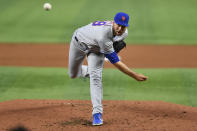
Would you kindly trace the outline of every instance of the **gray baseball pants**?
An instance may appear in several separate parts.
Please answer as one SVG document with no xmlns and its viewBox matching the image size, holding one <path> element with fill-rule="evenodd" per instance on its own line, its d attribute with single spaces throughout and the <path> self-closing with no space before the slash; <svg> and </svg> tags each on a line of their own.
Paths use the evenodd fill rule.
<svg viewBox="0 0 197 131">
<path fill-rule="evenodd" d="M 91 100 L 93 107 L 93 109 L 92 114 L 99 113 L 103 113 L 102 101 L 103 97 L 102 78 L 102 73 L 104 61 L 104 54 L 100 53 L 89 53 L 89 49 L 85 48 L 84 49 L 83 43 L 81 43 L 75 39 L 75 35 L 73 35 L 70 45 L 69 56 L 69 76 L 72 78 L 84 77 L 88 75 L 89 73 L 90 81 L 90 90 Z M 87 62 L 88 60 L 88 66 L 83 65 L 83 62 L 88 53 Z"/>
</svg>

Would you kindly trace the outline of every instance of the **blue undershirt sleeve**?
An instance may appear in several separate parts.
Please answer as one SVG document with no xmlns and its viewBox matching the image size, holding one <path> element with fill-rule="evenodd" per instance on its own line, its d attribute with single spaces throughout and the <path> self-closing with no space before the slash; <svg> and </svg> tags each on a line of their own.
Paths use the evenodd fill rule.
<svg viewBox="0 0 197 131">
<path fill-rule="evenodd" d="M 106 58 L 108 58 L 111 63 L 114 64 L 120 61 L 118 56 L 116 52 L 115 51 L 109 54 L 104 54 Z"/>
</svg>

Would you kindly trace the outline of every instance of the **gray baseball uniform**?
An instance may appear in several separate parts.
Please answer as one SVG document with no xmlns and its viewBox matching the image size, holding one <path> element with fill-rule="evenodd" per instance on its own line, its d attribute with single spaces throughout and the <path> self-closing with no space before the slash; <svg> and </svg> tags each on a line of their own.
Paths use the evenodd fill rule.
<svg viewBox="0 0 197 131">
<path fill-rule="evenodd" d="M 113 43 L 114 41 L 118 41 L 122 40 L 126 38 L 128 34 L 128 30 L 127 30 L 120 36 L 113 36 L 113 31 L 112 29 L 113 21 L 107 21 L 99 22 L 101 21 L 96 21 L 92 23 L 91 23 L 76 30 L 73 35 L 70 45 L 69 56 L 69 74 L 71 78 L 82 77 L 90 77 L 90 91 L 91 99 L 93 107 L 93 114 L 98 113 L 103 113 L 102 100 L 103 95 L 102 82 L 102 73 L 104 61 L 104 54 L 109 54 L 113 52 L 114 52 Z M 87 55 L 88 66 L 83 65 L 83 61 Z"/>
</svg>

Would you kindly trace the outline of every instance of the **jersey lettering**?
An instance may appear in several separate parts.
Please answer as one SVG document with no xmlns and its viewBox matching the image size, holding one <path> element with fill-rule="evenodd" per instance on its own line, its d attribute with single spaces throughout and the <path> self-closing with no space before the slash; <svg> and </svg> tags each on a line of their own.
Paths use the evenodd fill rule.
<svg viewBox="0 0 197 131">
<path fill-rule="evenodd" d="M 106 26 L 110 26 L 112 23 L 112 21 L 96 21 L 92 23 L 92 26 L 102 26 L 102 25 Z"/>
<path fill-rule="evenodd" d="M 104 21 L 96 21 L 94 22 L 93 22 L 92 26 L 98 26 L 105 25 L 107 23 Z"/>
</svg>

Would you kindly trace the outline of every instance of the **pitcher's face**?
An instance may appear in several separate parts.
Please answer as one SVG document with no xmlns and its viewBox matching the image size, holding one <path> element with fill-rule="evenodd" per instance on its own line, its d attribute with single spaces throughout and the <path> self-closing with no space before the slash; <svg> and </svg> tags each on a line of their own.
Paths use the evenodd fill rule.
<svg viewBox="0 0 197 131">
<path fill-rule="evenodd" d="M 114 21 L 113 23 L 113 34 L 117 36 L 121 36 L 126 30 L 127 27 L 125 26 L 120 25 L 115 23 Z"/>
</svg>

